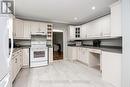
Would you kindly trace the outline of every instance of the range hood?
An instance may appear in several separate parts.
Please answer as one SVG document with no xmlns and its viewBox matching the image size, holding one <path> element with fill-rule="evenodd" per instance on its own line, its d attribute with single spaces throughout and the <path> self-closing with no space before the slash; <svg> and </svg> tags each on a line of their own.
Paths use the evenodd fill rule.
<svg viewBox="0 0 130 87">
<path fill-rule="evenodd" d="M 31 36 L 46 36 L 46 33 L 44 32 L 34 32 L 36 33 L 31 33 Z"/>
</svg>

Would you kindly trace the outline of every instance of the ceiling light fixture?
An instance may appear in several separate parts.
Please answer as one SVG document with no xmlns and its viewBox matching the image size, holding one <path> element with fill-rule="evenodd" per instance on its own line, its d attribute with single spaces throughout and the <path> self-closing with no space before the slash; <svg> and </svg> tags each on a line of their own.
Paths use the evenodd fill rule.
<svg viewBox="0 0 130 87">
<path fill-rule="evenodd" d="M 93 5 L 92 10 L 95 10 L 97 8 L 94 6 Z"/>
<path fill-rule="evenodd" d="M 77 16 L 76 18 L 75 16 L 74 20 L 78 20 Z"/>
</svg>

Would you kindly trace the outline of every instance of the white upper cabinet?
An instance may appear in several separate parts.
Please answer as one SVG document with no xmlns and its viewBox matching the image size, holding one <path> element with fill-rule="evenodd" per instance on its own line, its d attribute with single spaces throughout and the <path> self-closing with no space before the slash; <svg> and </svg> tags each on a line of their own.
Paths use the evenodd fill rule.
<svg viewBox="0 0 130 87">
<path fill-rule="evenodd" d="M 87 38 L 94 38 L 105 37 L 108 36 L 106 37 L 110 36 L 110 32 L 111 34 L 110 29 L 110 15 L 105 16 L 103 17 L 88 23 L 87 24 Z"/>
<path fill-rule="evenodd" d="M 94 38 L 101 37 L 101 31 L 99 19 L 98 20 L 94 20 L 94 21 L 88 23 L 88 30 L 87 28 L 88 33 L 87 34 L 87 38 Z"/>
<path fill-rule="evenodd" d="M 43 34 L 47 34 L 47 24 L 46 23 L 42 23 L 42 22 L 38 24 L 40 25 L 39 32 L 45 33 Z"/>
<path fill-rule="evenodd" d="M 40 31 L 39 24 L 39 22 L 31 22 L 31 33 L 35 33 Z"/>
<path fill-rule="evenodd" d="M 24 31 L 24 37 L 23 35 L 24 39 L 31 39 L 31 35 L 30 32 L 31 34 L 30 26 L 31 28 L 31 23 L 28 21 L 24 21 L 24 29 L 23 27 Z"/>
<path fill-rule="evenodd" d="M 40 32 L 47 34 L 47 23 L 37 22 L 31 22 L 31 33 L 35 33 Z"/>
<path fill-rule="evenodd" d="M 106 16 L 101 18 L 100 21 L 100 27 L 102 31 L 102 36 L 105 37 L 110 37 L 111 33 L 110 28 L 110 15 L 108 15 Z"/>
<path fill-rule="evenodd" d="M 72 40 L 81 39 L 81 33 L 82 29 L 81 31 L 81 26 L 69 26 L 69 39 Z"/>
<path fill-rule="evenodd" d="M 69 26 L 69 39 L 71 40 L 75 39 L 75 26 Z"/>
<path fill-rule="evenodd" d="M 81 27 L 79 26 L 75 26 L 75 39 L 81 39 Z"/>
<path fill-rule="evenodd" d="M 23 29 L 23 21 L 19 19 L 14 19 L 14 24 L 13 35 L 14 39 L 23 39 L 23 32 L 24 34 Z"/>
<path fill-rule="evenodd" d="M 111 36 L 114 37 L 118 36 L 122 36 L 121 31 L 121 6 L 120 2 L 117 2 L 112 5 L 111 6 Z"/>
<path fill-rule="evenodd" d="M 81 24 L 81 29 L 80 36 L 81 34 L 81 39 L 86 39 L 87 37 L 87 24 L 83 24 L 82 26 Z"/>
</svg>

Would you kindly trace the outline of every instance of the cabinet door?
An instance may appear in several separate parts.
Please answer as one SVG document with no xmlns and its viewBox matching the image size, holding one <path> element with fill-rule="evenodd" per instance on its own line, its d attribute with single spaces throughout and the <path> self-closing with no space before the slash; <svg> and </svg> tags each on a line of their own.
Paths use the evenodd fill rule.
<svg viewBox="0 0 130 87">
<path fill-rule="evenodd" d="M 71 61 L 72 55 L 72 48 L 68 46 L 68 59 L 70 59 Z"/>
<path fill-rule="evenodd" d="M 72 40 L 70 39 L 75 39 L 75 26 L 70 26 L 69 29 L 69 39 Z"/>
<path fill-rule="evenodd" d="M 24 37 L 23 32 L 23 21 L 19 19 L 15 19 L 14 22 L 14 31 L 13 29 L 14 35 L 14 39 L 23 39 L 23 35 Z"/>
<path fill-rule="evenodd" d="M 30 29 L 31 25 L 29 21 L 24 21 L 24 39 L 31 39 L 31 33 L 30 35 L 31 31 Z"/>
<path fill-rule="evenodd" d="M 121 87 L 121 54 L 117 53 L 115 53 L 103 51 L 101 56 L 102 60 L 102 74 L 103 80 L 104 80 L 112 84 L 116 87 Z"/>
<path fill-rule="evenodd" d="M 40 23 L 40 32 L 47 34 L 47 24 L 45 23 Z"/>
<path fill-rule="evenodd" d="M 85 24 L 81 26 L 81 39 L 86 39 L 87 37 L 87 24 Z"/>
<path fill-rule="evenodd" d="M 74 29 L 75 33 L 75 39 L 80 39 L 81 37 L 81 27 L 79 26 L 75 26 L 75 31 Z"/>
<path fill-rule="evenodd" d="M 13 57 L 11 61 L 12 69 L 11 70 L 11 74 L 12 72 L 11 77 L 12 80 L 13 82 L 16 76 L 16 61 L 14 57 Z"/>
<path fill-rule="evenodd" d="M 104 37 L 108 37 L 112 34 L 109 33 L 111 33 L 110 24 L 110 15 L 106 16 L 101 19 L 101 24 L 99 24 L 103 27 L 101 27 L 102 31 L 102 36 Z"/>
<path fill-rule="evenodd" d="M 49 48 L 49 63 L 53 62 L 53 48 Z"/>
<path fill-rule="evenodd" d="M 89 23 L 88 24 L 88 28 L 87 32 L 88 30 L 87 36 L 88 38 L 92 38 L 101 37 L 101 29 L 99 25 L 100 25 L 100 24 L 99 20 L 94 20 L 96 21 L 93 21 Z"/>
<path fill-rule="evenodd" d="M 36 33 L 40 31 L 39 24 L 39 22 L 31 22 L 31 33 Z"/>
<path fill-rule="evenodd" d="M 84 62 L 82 63 L 88 64 L 88 49 L 86 48 L 80 48 L 79 55 L 80 53 L 79 60 L 79 61 Z"/>
<path fill-rule="evenodd" d="M 121 31 L 121 5 L 118 1 L 118 3 L 115 3 L 111 8 L 111 36 L 114 37 L 118 36 L 122 36 Z"/>
<path fill-rule="evenodd" d="M 23 67 L 29 67 L 29 48 L 25 49 L 23 49 L 23 58 L 22 56 L 23 60 L 22 63 Z"/>
</svg>

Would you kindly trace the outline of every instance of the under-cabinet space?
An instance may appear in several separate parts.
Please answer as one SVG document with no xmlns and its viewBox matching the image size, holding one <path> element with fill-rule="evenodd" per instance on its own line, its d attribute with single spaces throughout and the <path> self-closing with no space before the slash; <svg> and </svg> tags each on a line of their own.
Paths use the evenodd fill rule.
<svg viewBox="0 0 130 87">
<path fill-rule="evenodd" d="M 102 71 L 101 66 L 101 50 L 95 49 L 89 49 L 89 59 L 88 66 L 98 70 L 101 71 Z"/>
</svg>

